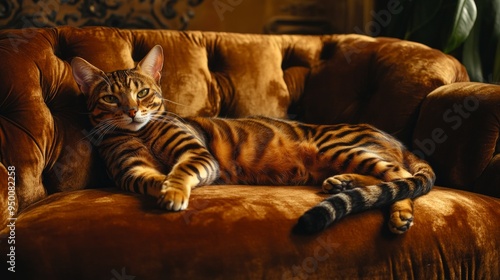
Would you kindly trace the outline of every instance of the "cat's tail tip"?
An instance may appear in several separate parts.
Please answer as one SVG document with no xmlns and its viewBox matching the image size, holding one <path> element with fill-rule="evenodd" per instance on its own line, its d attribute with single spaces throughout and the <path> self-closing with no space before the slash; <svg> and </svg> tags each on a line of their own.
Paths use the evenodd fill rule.
<svg viewBox="0 0 500 280">
<path fill-rule="evenodd" d="M 302 215 L 298 220 L 297 224 L 293 227 L 292 232 L 298 235 L 310 235 L 318 233 L 322 231 L 328 227 L 331 222 L 330 216 L 328 212 L 324 208 L 320 207 L 313 207 Z"/>
</svg>

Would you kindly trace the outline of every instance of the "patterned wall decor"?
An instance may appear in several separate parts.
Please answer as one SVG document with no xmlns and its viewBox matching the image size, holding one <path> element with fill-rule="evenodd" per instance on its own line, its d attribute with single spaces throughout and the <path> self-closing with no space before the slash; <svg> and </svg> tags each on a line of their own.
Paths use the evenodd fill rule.
<svg viewBox="0 0 500 280">
<path fill-rule="evenodd" d="M 61 25 L 80 26 L 98 25 L 125 28 L 157 28 L 185 30 L 194 15 L 194 7 L 199 5 L 204 0 L 0 0 L 0 28 L 51 27 Z"/>
</svg>

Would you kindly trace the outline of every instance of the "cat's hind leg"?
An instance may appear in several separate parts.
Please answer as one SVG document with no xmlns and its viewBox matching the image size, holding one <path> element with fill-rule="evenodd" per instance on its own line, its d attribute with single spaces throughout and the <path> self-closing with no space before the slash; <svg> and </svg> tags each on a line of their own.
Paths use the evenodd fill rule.
<svg viewBox="0 0 500 280">
<path fill-rule="evenodd" d="M 382 182 L 381 180 L 372 176 L 351 173 L 349 174 L 342 174 L 333 176 L 328 178 L 323 182 L 322 189 L 324 193 L 335 194 L 349 189 L 360 188 L 371 185 L 376 185 Z M 407 231 L 413 224 L 414 217 L 413 216 L 413 201 L 410 199 L 402 199 L 404 200 L 397 201 L 391 205 L 388 225 L 390 231 L 397 234 L 401 234 Z M 386 174 L 388 181 L 400 178 L 412 177 L 410 173 L 403 169 L 394 169 L 398 171 L 390 171 L 390 173 Z"/>
<path fill-rule="evenodd" d="M 390 231 L 397 234 L 401 234 L 405 232 L 410 229 L 413 224 L 414 217 L 413 200 L 409 198 L 400 200 L 393 203 L 390 208 L 389 220 L 388 225 Z M 386 181 L 390 181 L 407 178 L 413 177 L 411 173 L 401 167 L 396 166 L 387 172 L 385 176 Z"/>
</svg>

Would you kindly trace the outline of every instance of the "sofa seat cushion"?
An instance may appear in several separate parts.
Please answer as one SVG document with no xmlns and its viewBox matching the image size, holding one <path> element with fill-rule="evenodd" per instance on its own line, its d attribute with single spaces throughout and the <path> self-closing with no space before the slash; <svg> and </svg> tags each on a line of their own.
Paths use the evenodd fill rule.
<svg viewBox="0 0 500 280">
<path fill-rule="evenodd" d="M 500 199 L 445 188 L 437 187 L 427 195 L 417 199 L 415 203 L 415 226 L 405 235 L 393 235 L 386 229 L 386 209 L 370 211 L 349 216 L 316 236 L 299 236 L 292 234 L 291 230 L 299 216 L 326 196 L 313 187 L 229 186 L 207 186 L 193 190 L 189 208 L 182 212 L 165 212 L 156 208 L 154 199 L 113 189 L 92 189 L 58 193 L 30 206 L 19 215 L 15 223 L 15 246 L 16 276 L 26 279 L 108 279 L 130 275 L 142 279 L 295 279 L 359 278 L 409 278 L 428 279 L 433 278 L 458 279 L 462 278 L 491 279 L 499 276 L 500 230 L 496 217 L 500 217 Z M 11 245 L 2 242 L 2 252 L 6 252 Z M 11 229 L 7 228 L 0 233 L 8 235 Z"/>
</svg>

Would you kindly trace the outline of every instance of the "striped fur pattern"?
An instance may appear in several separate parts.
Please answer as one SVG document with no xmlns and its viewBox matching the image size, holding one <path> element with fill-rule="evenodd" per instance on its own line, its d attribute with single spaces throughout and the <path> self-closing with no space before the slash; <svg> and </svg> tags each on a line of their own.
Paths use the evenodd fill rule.
<svg viewBox="0 0 500 280">
<path fill-rule="evenodd" d="M 396 233 L 403 233 L 412 225 L 413 217 L 412 199 L 430 191 L 435 179 L 434 173 L 428 164 L 407 151 L 399 142 L 389 135 L 368 125 L 312 125 L 263 117 L 231 119 L 192 117 L 182 119 L 165 110 L 159 85 L 160 75 L 163 63 L 163 53 L 161 47 L 157 46 L 133 69 L 105 73 L 79 57 L 72 61 L 74 77 L 83 93 L 87 96 L 91 122 L 94 126 L 93 134 L 112 178 L 123 189 L 156 197 L 161 208 L 176 211 L 187 209 L 190 192 L 195 187 L 212 184 L 295 185 L 322 185 L 323 191 L 332 195 L 305 213 L 299 220 L 295 230 L 300 233 L 314 233 L 322 230 L 345 215 L 378 207 L 391 205 L 390 229 Z"/>
</svg>

